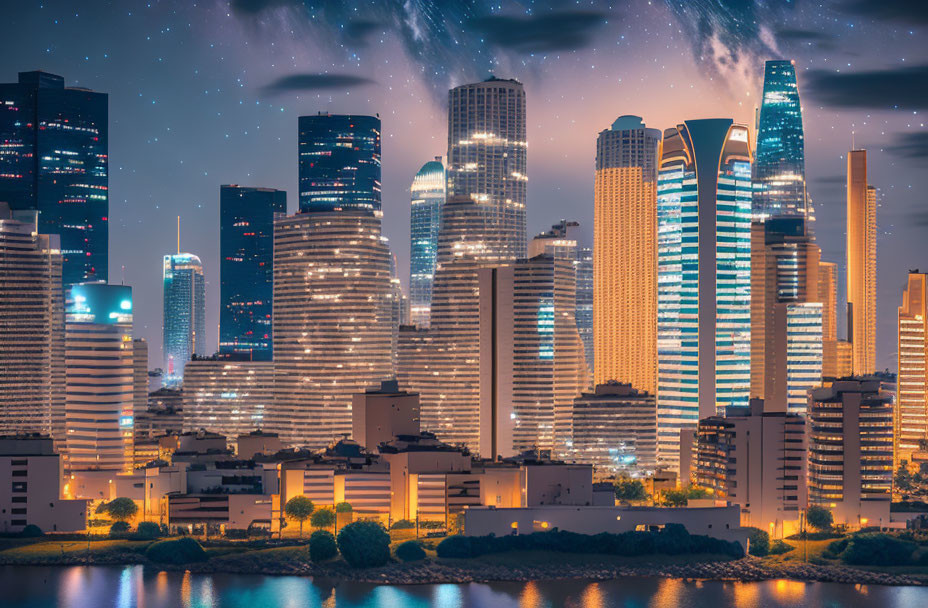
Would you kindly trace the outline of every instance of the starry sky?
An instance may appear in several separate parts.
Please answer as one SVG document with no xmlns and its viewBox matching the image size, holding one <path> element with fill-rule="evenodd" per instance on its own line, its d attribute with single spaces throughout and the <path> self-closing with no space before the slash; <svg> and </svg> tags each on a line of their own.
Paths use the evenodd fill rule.
<svg viewBox="0 0 928 608">
<path fill-rule="evenodd" d="M 379 113 L 383 122 L 383 221 L 405 286 L 408 272 L 409 184 L 421 164 L 445 152 L 447 88 L 493 75 L 522 80 L 527 93 L 529 155 L 528 228 L 533 235 L 561 218 L 579 220 L 590 245 L 595 136 L 621 114 L 641 114 L 649 127 L 665 128 L 691 118 L 728 117 L 753 126 L 766 58 L 795 59 L 803 103 L 808 185 L 817 212 L 816 234 L 825 259 L 844 265 L 846 153 L 852 144 L 869 150 L 871 183 L 883 193 L 878 215 L 878 367 L 895 368 L 895 318 L 908 268 L 928 269 L 928 140 L 924 114 L 928 109 L 928 4 L 906 0 L 635 0 L 607 2 L 427 0 L 191 0 L 41 1 L 23 0 L 6 5 L 0 23 L 0 79 L 13 82 L 18 71 L 41 69 L 63 75 L 67 85 L 87 87 L 110 94 L 110 278 L 134 287 L 136 335 L 150 340 L 152 367 L 161 360 L 161 257 L 175 250 L 175 217 L 182 216 L 181 248 L 203 258 L 207 281 L 208 345 L 216 349 L 219 287 L 218 217 L 219 185 L 229 183 L 286 189 L 291 212 L 297 203 L 297 118 L 314 112 Z"/>
</svg>

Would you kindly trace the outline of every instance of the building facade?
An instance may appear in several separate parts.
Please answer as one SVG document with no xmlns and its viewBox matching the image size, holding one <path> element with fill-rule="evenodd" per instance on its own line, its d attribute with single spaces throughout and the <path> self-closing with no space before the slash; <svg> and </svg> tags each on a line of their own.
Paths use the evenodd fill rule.
<svg viewBox="0 0 928 608">
<path fill-rule="evenodd" d="M 916 271 L 909 271 L 906 288 L 903 293 L 902 304 L 898 309 L 898 387 L 894 427 L 895 449 L 894 470 L 904 460 L 911 464 L 913 452 L 926 452 L 928 437 L 928 274 Z"/>
<path fill-rule="evenodd" d="M 661 130 L 647 128 L 639 116 L 622 116 L 598 135 L 594 189 L 594 240 L 593 263 L 594 296 L 593 321 L 595 383 L 600 384 L 613 380 L 630 383 L 637 389 L 655 394 L 657 378 L 657 185 L 658 151 L 661 140 Z"/>
<path fill-rule="evenodd" d="M 747 128 L 726 119 L 688 121 L 664 132 L 658 179 L 658 336 L 658 457 L 674 469 L 678 465 L 680 429 L 694 427 L 700 418 L 723 413 L 728 406 L 747 406 L 750 392 L 751 154 Z"/>
<path fill-rule="evenodd" d="M 337 115 L 321 112 L 316 115 L 299 117 L 299 211 L 304 212 L 358 211 L 377 212 L 381 211 L 381 122 L 379 116 L 349 115 Z"/>
<path fill-rule="evenodd" d="M 62 76 L 39 71 L 19 73 L 18 83 L 0 84 L 0 137 L 4 144 L 0 159 L 0 202 L 6 202 L 13 210 L 39 210 L 39 233 L 59 235 L 63 262 L 62 279 L 65 286 L 89 280 L 107 280 L 108 274 L 108 95 L 83 88 L 65 87 Z"/>
<path fill-rule="evenodd" d="M 230 441 L 235 441 L 238 436 L 265 427 L 266 412 L 272 407 L 273 393 L 273 362 L 236 360 L 215 358 L 194 358 L 185 368 L 183 396 L 183 430 L 193 432 L 203 429 L 223 435 Z"/>
<path fill-rule="evenodd" d="M 877 191 L 867 182 L 867 150 L 853 150 L 848 153 L 847 172 L 847 265 L 848 339 L 852 346 L 853 360 L 853 374 L 858 375 L 872 374 L 875 370 L 876 336 L 876 223 Z"/>
<path fill-rule="evenodd" d="M 198 256 L 187 253 L 179 253 L 163 257 L 163 335 L 164 385 L 174 386 L 182 382 L 184 366 L 195 355 L 201 356 L 206 354 L 205 319 L 205 282 L 202 264 Z"/>
<path fill-rule="evenodd" d="M 271 361 L 272 357 L 273 239 L 273 222 L 275 213 L 286 213 L 286 192 L 277 189 L 222 185 L 220 191 L 220 355 L 244 355 L 254 361 Z"/>
<path fill-rule="evenodd" d="M 441 216 L 441 209 L 445 200 L 445 170 L 440 156 L 422 166 L 415 176 L 411 186 L 410 241 L 410 269 L 409 290 L 410 324 L 427 328 L 429 324 L 429 316 L 433 283 L 437 257 L 438 238 Z"/>
</svg>

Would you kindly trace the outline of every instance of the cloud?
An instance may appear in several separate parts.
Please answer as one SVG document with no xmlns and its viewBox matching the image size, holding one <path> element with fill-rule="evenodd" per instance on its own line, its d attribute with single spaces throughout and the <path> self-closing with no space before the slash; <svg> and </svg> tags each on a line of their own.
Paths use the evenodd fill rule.
<svg viewBox="0 0 928 608">
<path fill-rule="evenodd" d="M 846 175 L 831 175 L 827 176 L 823 176 L 811 178 L 813 182 L 824 186 L 845 185 L 846 183 Z"/>
<path fill-rule="evenodd" d="M 367 46 L 369 36 L 379 29 L 383 29 L 386 24 L 377 21 L 367 20 L 354 20 L 349 22 L 345 29 L 345 37 L 347 42 L 354 46 L 362 47 Z"/>
<path fill-rule="evenodd" d="M 928 24 L 928 4 L 923 0 L 852 0 L 852 2 L 838 6 L 842 11 L 856 16 L 878 20 L 902 22 L 908 24 Z"/>
<path fill-rule="evenodd" d="M 922 65 L 863 72 L 845 72 L 813 71 L 806 76 L 804 87 L 810 97 L 823 105 L 832 107 L 883 110 L 903 109 L 912 110 L 922 110 L 928 108 L 928 65 Z"/>
<path fill-rule="evenodd" d="M 833 37 L 822 32 L 795 28 L 781 28 L 776 31 L 776 38 L 779 42 L 802 44 L 815 44 L 818 49 L 832 49 L 835 47 Z"/>
<path fill-rule="evenodd" d="M 346 74 L 293 74 L 279 79 L 262 87 L 262 91 L 269 94 L 278 94 L 288 92 L 314 91 L 330 89 L 348 88 L 376 83 L 372 80 L 364 77 Z"/>
<path fill-rule="evenodd" d="M 597 12 L 577 11 L 575 12 L 554 12 L 526 17 L 504 16 L 489 16 L 472 19 L 467 22 L 466 28 L 478 33 L 490 44 L 521 53 L 547 52 L 576 50 L 586 47 L 591 43 L 593 34 L 606 23 L 607 15 Z"/>
<path fill-rule="evenodd" d="M 241 14 L 255 15 L 265 10 L 287 6 L 292 4 L 292 0 L 231 0 L 230 5 L 234 12 Z"/>
<path fill-rule="evenodd" d="M 893 144 L 885 147 L 887 151 L 897 156 L 908 159 L 921 160 L 928 159 L 928 132 L 920 131 L 921 132 L 901 133 L 896 134 L 893 140 Z"/>
</svg>

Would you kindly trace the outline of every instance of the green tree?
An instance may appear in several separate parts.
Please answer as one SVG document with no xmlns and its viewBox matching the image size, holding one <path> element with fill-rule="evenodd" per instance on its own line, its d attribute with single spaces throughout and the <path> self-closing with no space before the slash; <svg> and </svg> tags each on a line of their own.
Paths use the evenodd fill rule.
<svg viewBox="0 0 928 608">
<path fill-rule="evenodd" d="M 895 486 L 898 491 L 907 491 L 912 489 L 912 477 L 908 469 L 907 462 L 903 460 L 897 470 L 895 477 Z"/>
<path fill-rule="evenodd" d="M 334 510 L 328 507 L 315 510 L 312 514 L 310 521 L 311 525 L 316 528 L 327 528 L 334 525 L 336 517 Z"/>
<path fill-rule="evenodd" d="M 765 531 L 755 527 L 744 528 L 749 531 L 749 552 L 751 556 L 762 557 L 768 555 L 770 548 L 770 543 L 769 534 Z"/>
<path fill-rule="evenodd" d="M 339 533 L 337 539 L 338 550 L 349 564 L 354 567 L 372 567 L 381 566 L 387 563 L 390 557 L 390 537 L 381 524 L 370 521 L 359 521 L 347 525 Z"/>
<path fill-rule="evenodd" d="M 700 487 L 696 486 L 689 486 L 687 489 L 687 499 L 698 499 L 709 498 L 711 495 L 709 491 L 705 488 Z"/>
<path fill-rule="evenodd" d="M 811 527 L 821 532 L 827 531 L 831 529 L 833 524 L 833 516 L 830 510 L 821 506 L 810 506 L 806 511 L 806 521 Z"/>
<path fill-rule="evenodd" d="M 288 517 L 299 522 L 300 526 L 300 537 L 302 538 L 303 522 L 310 517 L 314 510 L 314 506 L 311 500 L 301 495 L 294 497 L 287 501 L 285 508 L 285 512 Z"/>
<path fill-rule="evenodd" d="M 685 489 L 668 489 L 663 491 L 662 501 L 665 506 L 674 507 L 680 507 L 685 506 L 687 499 L 687 495 Z"/>
<path fill-rule="evenodd" d="M 132 499 L 124 497 L 119 497 L 106 504 L 105 512 L 109 514 L 114 519 L 121 522 L 124 522 L 135 517 L 138 512 L 138 507 Z"/>
<path fill-rule="evenodd" d="M 353 512 L 353 508 L 351 504 L 347 502 L 341 502 L 335 505 L 335 509 L 336 513 L 349 513 Z"/>
<path fill-rule="evenodd" d="M 644 485 L 640 480 L 635 480 L 627 478 L 619 478 L 615 484 L 615 497 L 620 501 L 642 501 L 647 499 L 648 495 Z"/>
</svg>

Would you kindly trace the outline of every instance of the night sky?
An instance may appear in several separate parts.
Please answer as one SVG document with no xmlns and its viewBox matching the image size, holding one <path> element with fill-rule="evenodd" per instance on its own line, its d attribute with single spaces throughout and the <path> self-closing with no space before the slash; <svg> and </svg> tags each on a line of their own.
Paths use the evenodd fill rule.
<svg viewBox="0 0 928 608">
<path fill-rule="evenodd" d="M 817 212 L 816 232 L 824 259 L 844 264 L 846 153 L 853 141 L 870 152 L 870 182 L 881 189 L 878 253 L 878 367 L 895 367 L 895 318 L 908 268 L 928 269 L 928 136 L 923 115 L 928 109 L 928 3 L 900 0 L 793 1 L 637 0 L 626 2 L 513 2 L 394 0 L 309 2 L 300 0 L 21 2 L 6 2 L 0 22 L 0 79 L 13 82 L 18 71 L 40 69 L 63 75 L 67 85 L 87 87 L 110 94 L 110 278 L 133 285 L 137 336 L 149 339 L 153 367 L 161 360 L 161 257 L 175 250 L 175 216 L 182 216 L 182 248 L 203 258 L 207 279 L 208 345 L 215 350 L 218 337 L 218 208 L 220 183 L 285 188 L 291 212 L 297 204 L 297 117 L 323 110 L 335 113 L 379 113 L 383 122 L 384 230 L 397 256 L 404 285 L 408 274 L 409 184 L 422 163 L 446 152 L 446 103 L 448 87 L 495 75 L 520 79 L 527 88 L 529 154 L 528 229 L 534 235 L 562 217 L 578 220 L 591 241 L 593 173 L 596 135 L 621 114 L 641 114 L 649 127 L 665 128 L 691 118 L 728 117 L 753 125 L 766 58 L 795 59 L 804 111 L 808 186 Z"/>
</svg>

